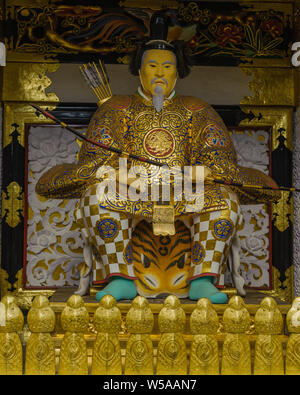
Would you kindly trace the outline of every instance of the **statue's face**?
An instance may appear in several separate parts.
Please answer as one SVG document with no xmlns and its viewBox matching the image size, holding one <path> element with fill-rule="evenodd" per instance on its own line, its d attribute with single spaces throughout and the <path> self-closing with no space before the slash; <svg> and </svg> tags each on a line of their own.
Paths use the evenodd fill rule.
<svg viewBox="0 0 300 395">
<path fill-rule="evenodd" d="M 153 49 L 145 51 L 140 71 L 140 75 L 141 83 L 143 90 L 146 95 L 151 95 L 155 94 L 155 87 L 160 86 L 162 89 L 162 93 L 166 98 L 172 92 L 175 86 L 177 78 L 176 58 L 174 54 L 170 51 L 167 50 Z"/>
</svg>

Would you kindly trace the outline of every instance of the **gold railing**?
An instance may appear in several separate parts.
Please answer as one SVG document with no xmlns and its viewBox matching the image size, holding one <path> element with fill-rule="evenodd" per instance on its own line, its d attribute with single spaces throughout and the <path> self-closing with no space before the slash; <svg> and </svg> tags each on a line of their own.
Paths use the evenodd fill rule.
<svg viewBox="0 0 300 395">
<path fill-rule="evenodd" d="M 153 333 L 154 315 L 150 305 L 146 299 L 140 296 L 135 298 L 126 314 L 126 326 L 127 336 L 122 336 L 122 318 L 120 309 L 112 296 L 108 295 L 101 300 L 92 316 L 93 336 L 87 334 L 91 321 L 89 312 L 82 298 L 73 294 L 68 300 L 59 316 L 62 333 L 56 333 L 58 315 L 54 312 L 48 299 L 43 296 L 37 296 L 34 300 L 27 316 L 28 335 L 25 343 L 23 334 L 24 318 L 14 296 L 6 295 L 2 300 L 0 306 L 0 374 L 81 375 L 91 374 L 112 375 L 130 374 L 143 375 L 181 375 L 226 374 L 243 375 L 300 374 L 300 297 L 296 298 L 284 318 L 273 298 L 265 297 L 261 302 L 252 320 L 246 304 L 240 296 L 232 296 L 221 317 L 223 332 L 220 334 L 220 318 L 216 311 L 216 306 L 212 305 L 208 299 L 201 299 L 194 305 L 188 320 L 185 312 L 178 298 L 174 296 L 167 297 L 157 316 L 158 333 Z M 186 327 L 188 323 L 190 334 L 186 336 Z M 255 335 L 248 330 L 254 325 Z"/>
</svg>

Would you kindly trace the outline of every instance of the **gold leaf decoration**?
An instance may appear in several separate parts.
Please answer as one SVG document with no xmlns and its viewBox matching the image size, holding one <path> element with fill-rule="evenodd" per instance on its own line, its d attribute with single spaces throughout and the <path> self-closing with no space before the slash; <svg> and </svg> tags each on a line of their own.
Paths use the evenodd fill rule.
<svg viewBox="0 0 300 395">
<path fill-rule="evenodd" d="M 23 216 L 24 208 L 24 195 L 21 186 L 16 182 L 11 182 L 7 188 L 7 192 L 2 191 L 2 215 L 6 221 L 9 226 L 15 228 L 20 222 Z"/>
</svg>

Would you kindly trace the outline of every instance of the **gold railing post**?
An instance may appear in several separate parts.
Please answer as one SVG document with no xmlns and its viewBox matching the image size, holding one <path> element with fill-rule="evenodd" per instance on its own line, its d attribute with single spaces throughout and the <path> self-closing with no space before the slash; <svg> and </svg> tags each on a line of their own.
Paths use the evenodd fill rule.
<svg viewBox="0 0 300 395">
<path fill-rule="evenodd" d="M 295 298 L 289 311 L 286 318 L 288 331 L 291 333 L 288 340 L 287 344 L 286 357 L 286 375 L 300 375 L 300 297 Z"/>
<path fill-rule="evenodd" d="M 191 349 L 190 362 L 190 375 L 219 375 L 219 360 L 218 343 L 215 336 L 219 326 L 219 321 L 218 316 L 209 299 L 203 298 L 198 301 L 196 307 L 191 315 L 190 324 L 191 331 L 194 335 Z"/>
<path fill-rule="evenodd" d="M 128 311 L 126 319 L 127 329 L 131 334 L 127 343 L 125 365 L 125 374 L 144 375 L 153 375 L 153 346 L 149 335 L 153 328 L 154 318 L 148 302 L 143 296 L 137 296 L 133 301 L 130 310 Z"/>
<path fill-rule="evenodd" d="M 175 295 L 170 295 L 165 299 L 164 306 L 160 312 L 158 318 L 159 328 L 162 335 L 158 345 L 157 356 L 157 375 L 172 375 L 176 374 L 183 375 L 187 375 L 187 363 L 186 346 L 182 334 L 184 332 L 186 321 L 185 313 L 181 306 L 179 299 Z"/>
<path fill-rule="evenodd" d="M 25 365 L 25 375 L 55 375 L 55 345 L 50 333 L 54 331 L 55 323 L 55 315 L 50 306 L 49 300 L 45 296 L 39 295 L 34 300 L 28 314 L 27 319 L 28 325 L 31 332 L 28 343 L 27 342 Z"/>
<path fill-rule="evenodd" d="M 228 306 L 224 312 L 223 317 L 224 328 L 226 332 L 223 348 L 221 370 L 221 375 L 251 375 L 251 357 L 249 340 L 245 332 L 250 328 L 250 315 L 245 306 L 243 299 L 239 296 L 233 296 L 229 301 Z"/>
<path fill-rule="evenodd" d="M 22 331 L 24 320 L 23 314 L 17 305 L 15 297 L 8 295 L 3 297 L 1 304 L 0 341 L 0 375 L 22 375 L 23 371 L 23 357 L 22 346 L 18 332 Z"/>
<path fill-rule="evenodd" d="M 118 334 L 121 328 L 121 313 L 113 296 L 109 295 L 105 295 L 100 301 L 99 306 L 94 315 L 94 324 L 97 331 L 97 337 L 93 347 L 92 368 L 91 373 L 94 375 L 122 375 L 122 367 L 121 352 Z"/>
<path fill-rule="evenodd" d="M 73 295 L 67 300 L 67 305 L 62 312 L 61 317 L 62 328 L 66 332 L 62 341 L 60 353 L 59 368 L 58 374 L 63 375 L 83 375 L 88 374 L 88 366 L 86 342 L 84 336 L 84 334 L 88 328 L 89 320 L 89 315 L 83 301 L 82 297 L 78 295 Z"/>
<path fill-rule="evenodd" d="M 282 334 L 283 326 L 283 319 L 281 314 L 274 299 L 270 297 L 266 297 L 261 301 L 260 306 L 255 315 L 255 329 L 258 335 L 255 345 L 254 368 L 254 375 L 280 375 L 284 374 L 283 350 L 281 341 L 278 335 Z"/>
</svg>

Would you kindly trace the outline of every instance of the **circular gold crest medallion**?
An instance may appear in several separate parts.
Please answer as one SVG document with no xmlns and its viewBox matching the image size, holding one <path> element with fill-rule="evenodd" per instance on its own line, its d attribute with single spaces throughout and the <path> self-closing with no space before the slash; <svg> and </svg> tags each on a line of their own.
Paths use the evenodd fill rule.
<svg viewBox="0 0 300 395">
<path fill-rule="evenodd" d="M 150 155 L 157 158 L 165 158 L 170 156 L 174 152 L 175 148 L 175 140 L 173 135 L 168 131 L 162 128 L 157 128 L 149 131 L 144 138 L 143 143 L 144 150 Z"/>
</svg>

